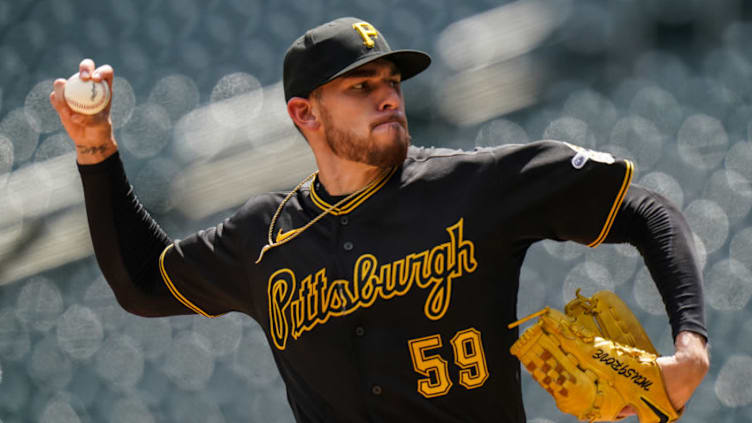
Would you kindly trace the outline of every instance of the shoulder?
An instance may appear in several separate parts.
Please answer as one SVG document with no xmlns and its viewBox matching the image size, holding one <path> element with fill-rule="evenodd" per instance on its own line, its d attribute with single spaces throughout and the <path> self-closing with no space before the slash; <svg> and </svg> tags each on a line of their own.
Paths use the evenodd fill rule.
<svg viewBox="0 0 752 423">
<path fill-rule="evenodd" d="M 405 164 L 407 166 L 421 165 L 448 166 L 455 166 L 462 163 L 496 163 L 512 161 L 529 160 L 535 158 L 543 159 L 547 158 L 551 159 L 574 156 L 578 151 L 583 149 L 561 141 L 551 140 L 541 140 L 523 144 L 506 144 L 490 147 L 477 147 L 472 150 L 467 150 L 431 147 L 410 147 Z"/>
<path fill-rule="evenodd" d="M 247 224 L 258 223 L 266 223 L 274 213 L 286 196 L 286 193 L 280 192 L 269 192 L 255 195 L 251 197 L 230 216 L 228 220 L 238 223 L 242 222 Z M 293 195 L 289 200 L 289 204 L 293 205 L 298 203 L 297 196 Z"/>
<path fill-rule="evenodd" d="M 409 184 L 415 182 L 427 183 L 431 182 L 440 184 L 445 187 L 454 186 L 460 186 L 468 183 L 486 180 L 493 180 L 498 170 L 498 158 L 511 147 L 509 145 L 491 147 L 477 147 L 472 150 L 466 150 L 431 147 L 410 147 L 407 157 L 403 165 L 401 176 L 403 184 Z M 455 185 L 454 182 L 461 182 Z"/>
<path fill-rule="evenodd" d="M 481 159 L 488 156 L 489 148 L 483 147 L 478 147 L 472 150 L 453 149 L 440 147 L 421 147 L 411 146 L 408 150 L 407 163 L 418 163 L 435 161 L 449 162 L 453 161 L 474 160 Z"/>
<path fill-rule="evenodd" d="M 449 170 L 454 170 L 461 167 L 490 165 L 495 160 L 492 152 L 486 148 L 477 148 L 473 150 L 465 150 L 436 147 L 413 147 L 411 146 L 404 164 L 404 168 L 408 169 L 428 171 L 434 171 L 443 173 Z"/>
<path fill-rule="evenodd" d="M 482 179 L 487 178 L 501 179 L 511 183 L 519 182 L 521 178 L 531 178 L 575 171 L 578 174 L 586 174 L 590 172 L 579 172 L 580 169 L 619 169 L 631 166 L 624 160 L 615 160 L 610 154 L 594 151 L 561 141 L 547 139 L 521 144 L 507 144 L 490 147 L 477 147 L 470 151 L 441 148 L 427 148 L 411 147 L 404 165 L 403 179 L 407 181 L 419 179 L 443 181 L 448 178 L 459 178 L 466 183 L 476 178 Z"/>
</svg>

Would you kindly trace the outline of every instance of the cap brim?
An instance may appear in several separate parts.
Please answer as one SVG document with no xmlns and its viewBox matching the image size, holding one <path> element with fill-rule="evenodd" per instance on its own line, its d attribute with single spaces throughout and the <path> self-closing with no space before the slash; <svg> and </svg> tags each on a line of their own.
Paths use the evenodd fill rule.
<svg viewBox="0 0 752 423">
<path fill-rule="evenodd" d="M 363 65 L 379 59 L 386 59 L 392 61 L 397 67 L 400 72 L 402 81 L 406 80 L 418 74 L 427 68 L 431 63 L 431 59 L 429 55 L 421 51 L 415 50 L 397 50 L 364 57 L 341 70 L 329 78 L 326 82 L 329 82 L 346 73 Z"/>
</svg>

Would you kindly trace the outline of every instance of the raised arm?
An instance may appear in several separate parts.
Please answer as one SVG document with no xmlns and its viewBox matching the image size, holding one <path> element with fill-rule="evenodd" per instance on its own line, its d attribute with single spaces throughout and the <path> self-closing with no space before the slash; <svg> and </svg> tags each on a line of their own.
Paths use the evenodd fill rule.
<svg viewBox="0 0 752 423">
<path fill-rule="evenodd" d="M 70 109 L 64 99 L 65 79 L 57 79 L 54 83 L 54 90 L 50 95 L 51 104 L 58 113 L 64 127 L 75 143 L 79 168 L 83 184 L 88 221 L 96 257 L 100 267 L 121 306 L 131 313 L 150 317 L 183 314 L 191 314 L 190 310 L 172 296 L 162 281 L 158 267 L 159 255 L 171 241 L 140 203 L 128 182 L 117 152 L 117 144 L 113 134 L 110 112 L 111 103 L 100 113 L 93 115 L 79 114 Z M 97 68 L 91 59 L 84 59 L 78 69 L 83 80 L 105 81 L 111 89 L 114 71 L 108 64 Z"/>
</svg>

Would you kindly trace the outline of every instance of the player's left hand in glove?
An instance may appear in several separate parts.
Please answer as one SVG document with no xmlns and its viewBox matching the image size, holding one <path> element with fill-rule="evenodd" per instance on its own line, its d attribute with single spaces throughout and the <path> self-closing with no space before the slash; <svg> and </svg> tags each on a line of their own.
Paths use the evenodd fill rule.
<svg viewBox="0 0 752 423">
<path fill-rule="evenodd" d="M 634 409 L 641 423 L 668 422 L 678 419 L 682 412 L 674 409 L 669 399 L 660 369 L 656 361 L 657 355 L 644 349 L 612 341 L 604 337 L 602 331 L 615 328 L 630 328 L 621 323 L 636 323 L 642 331 L 642 327 L 626 306 L 616 297 L 616 308 L 610 306 L 613 297 L 599 293 L 594 296 L 595 302 L 580 296 L 566 307 L 569 315 L 548 307 L 532 316 L 510 325 L 512 327 L 532 317 L 539 316 L 538 322 L 524 332 L 511 348 L 511 353 L 517 356 L 536 381 L 553 396 L 559 409 L 584 421 L 613 421 L 621 419 L 620 412 L 629 405 Z M 574 302 L 583 300 L 590 321 L 602 318 L 607 319 L 595 326 L 585 323 L 582 312 L 583 308 L 573 306 Z M 589 305 L 597 304 L 597 298 L 603 298 L 603 303 L 596 314 Z M 650 342 L 644 332 L 637 334 L 637 343 Z M 616 310 L 617 319 L 608 316 Z M 623 334 L 615 335 L 624 342 Z M 619 310 L 622 304 L 626 311 Z M 613 321 L 622 322 L 614 326 Z"/>
</svg>

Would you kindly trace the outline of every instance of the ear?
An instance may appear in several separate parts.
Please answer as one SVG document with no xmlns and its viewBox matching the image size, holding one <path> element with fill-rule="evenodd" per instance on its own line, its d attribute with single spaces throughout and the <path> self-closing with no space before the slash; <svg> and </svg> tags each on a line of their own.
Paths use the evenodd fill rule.
<svg viewBox="0 0 752 423">
<path fill-rule="evenodd" d="M 309 130 L 315 130 L 320 123 L 316 115 L 313 111 L 312 105 L 310 100 L 302 97 L 292 97 L 287 104 L 287 110 L 289 115 L 295 124 L 302 130 L 306 129 Z"/>
</svg>

